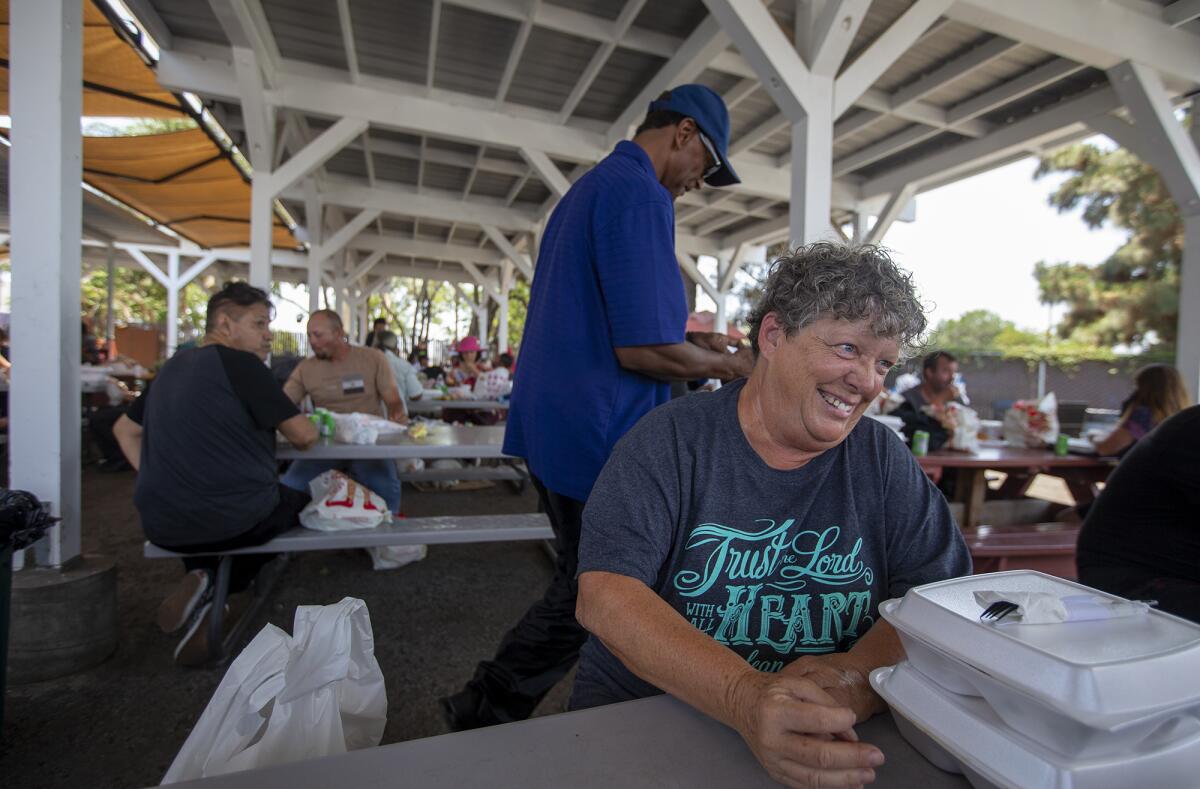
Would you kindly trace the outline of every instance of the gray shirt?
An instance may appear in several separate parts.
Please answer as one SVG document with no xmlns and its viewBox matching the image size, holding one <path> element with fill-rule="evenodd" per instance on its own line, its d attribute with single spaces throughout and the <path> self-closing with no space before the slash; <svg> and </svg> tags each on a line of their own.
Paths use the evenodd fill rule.
<svg viewBox="0 0 1200 789">
<path fill-rule="evenodd" d="M 800 655 L 845 651 L 875 623 L 879 603 L 918 585 L 970 573 L 970 556 L 945 500 L 895 434 L 873 420 L 862 418 L 843 442 L 796 470 L 771 469 L 748 443 L 737 419 L 737 400 L 745 382 L 735 382 L 713 393 L 690 394 L 650 412 L 619 442 L 592 491 L 583 516 L 579 572 L 608 571 L 641 580 L 695 626 L 763 671 L 777 671 Z M 578 708 L 658 694 L 660 690 L 636 677 L 593 636 L 584 645 L 571 707 Z"/>
</svg>

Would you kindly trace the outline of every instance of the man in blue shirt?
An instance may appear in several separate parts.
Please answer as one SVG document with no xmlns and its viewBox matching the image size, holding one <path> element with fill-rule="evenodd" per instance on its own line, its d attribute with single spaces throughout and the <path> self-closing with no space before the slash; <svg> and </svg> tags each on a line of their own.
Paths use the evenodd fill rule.
<svg viewBox="0 0 1200 789">
<path fill-rule="evenodd" d="M 719 95 L 703 85 L 684 85 L 665 92 L 654 102 L 632 141 L 620 141 L 613 152 L 572 186 L 552 213 L 542 238 L 514 384 L 504 452 L 525 459 L 558 541 L 555 575 L 544 595 L 504 638 L 494 658 L 481 662 L 464 690 L 441 701 L 450 728 L 460 730 L 527 718 L 546 693 L 570 670 L 587 635 L 575 620 L 577 556 L 582 510 L 594 482 L 618 439 L 643 415 L 669 399 L 669 381 L 714 377 L 729 380 L 747 375 L 754 364 L 749 349 L 728 353 L 729 337 L 717 334 L 685 334 L 687 303 L 674 248 L 674 199 L 702 185 L 724 186 L 740 182 L 728 162 L 729 113 Z"/>
</svg>

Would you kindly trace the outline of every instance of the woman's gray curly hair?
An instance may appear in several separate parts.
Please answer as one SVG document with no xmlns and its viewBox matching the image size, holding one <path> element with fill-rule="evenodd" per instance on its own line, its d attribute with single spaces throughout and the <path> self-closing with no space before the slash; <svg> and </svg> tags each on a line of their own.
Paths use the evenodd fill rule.
<svg viewBox="0 0 1200 789">
<path fill-rule="evenodd" d="M 903 350 L 910 347 L 926 329 L 927 321 L 910 275 L 898 267 L 883 248 L 875 245 L 817 242 L 790 251 L 773 262 L 763 294 L 750 315 L 750 337 L 754 353 L 758 353 L 758 335 L 764 317 L 771 312 L 776 313 L 788 336 L 824 317 L 856 321 L 868 319 L 875 336 L 895 338 Z"/>
</svg>

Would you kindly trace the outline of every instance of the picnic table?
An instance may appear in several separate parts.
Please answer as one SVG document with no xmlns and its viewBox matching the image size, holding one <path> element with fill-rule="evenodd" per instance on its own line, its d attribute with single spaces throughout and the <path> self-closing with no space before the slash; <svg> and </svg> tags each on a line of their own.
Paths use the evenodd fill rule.
<svg viewBox="0 0 1200 789">
<path fill-rule="evenodd" d="M 410 415 L 435 413 L 447 409 L 470 410 L 492 410 L 507 411 L 509 407 L 509 401 L 487 400 L 455 400 L 451 399 L 441 400 L 423 398 L 415 400 L 406 400 L 406 406 Z"/>
<path fill-rule="evenodd" d="M 1048 450 L 1011 447 L 1000 441 L 983 441 L 977 451 L 969 452 L 941 449 L 917 459 L 919 464 L 934 481 L 939 481 L 944 469 L 955 469 L 956 475 L 952 500 L 964 504 L 963 528 L 973 529 L 980 525 L 980 513 L 988 489 L 985 474 L 988 469 L 1004 471 L 1008 476 L 1001 487 L 993 493 L 995 498 L 1019 498 L 1025 495 L 1036 474 L 1046 474 L 1063 478 L 1078 504 L 1095 499 L 1097 483 L 1103 481 L 1115 465 L 1115 458 L 1071 454 L 1059 456 Z"/>
<path fill-rule="evenodd" d="M 405 432 L 380 435 L 375 444 L 360 445 L 342 443 L 326 437 L 307 450 L 299 450 L 282 439 L 278 442 L 276 456 L 280 459 L 348 460 L 357 459 L 397 460 L 410 459 L 501 459 L 502 465 L 445 469 L 424 469 L 416 471 L 401 471 L 401 481 L 498 480 L 513 482 L 522 487 L 529 477 L 517 459 L 503 454 L 504 426 L 455 425 L 430 423 L 425 438 L 414 439 Z"/>
<path fill-rule="evenodd" d="M 404 742 L 323 758 L 178 784 L 199 789 L 265 789 L 326 786 L 353 787 L 575 787 L 579 789 L 621 787 L 777 787 L 736 732 L 668 695 L 469 731 Z M 883 714 L 855 727 L 861 739 L 879 747 L 887 758 L 871 787 L 915 787 L 942 789 L 970 787 L 962 776 L 944 772 L 926 760 L 901 737 L 889 715 Z"/>
</svg>

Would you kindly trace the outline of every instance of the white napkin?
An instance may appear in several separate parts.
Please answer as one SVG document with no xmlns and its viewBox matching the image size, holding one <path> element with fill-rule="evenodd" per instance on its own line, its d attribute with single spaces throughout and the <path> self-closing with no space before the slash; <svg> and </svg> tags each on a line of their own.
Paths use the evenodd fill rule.
<svg viewBox="0 0 1200 789">
<path fill-rule="evenodd" d="M 1147 603 L 1134 601 L 1115 601 L 1088 594 L 1060 596 L 1048 593 L 1019 592 L 976 591 L 973 596 L 983 610 L 994 603 L 1003 601 L 1018 604 L 1018 610 L 1003 619 L 998 623 L 1017 622 L 1024 624 L 1053 624 L 1071 621 L 1085 621 L 1143 615 L 1150 607 Z"/>
</svg>

